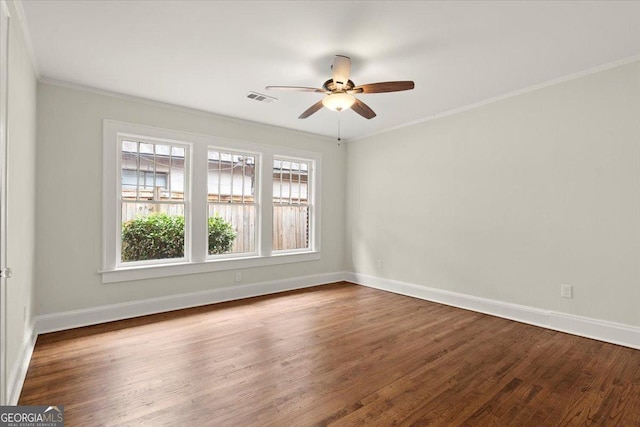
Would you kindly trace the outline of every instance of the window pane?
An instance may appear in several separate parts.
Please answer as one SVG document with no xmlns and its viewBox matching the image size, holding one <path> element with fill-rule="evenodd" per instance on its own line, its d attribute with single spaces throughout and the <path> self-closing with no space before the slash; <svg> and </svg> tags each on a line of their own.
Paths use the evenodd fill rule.
<svg viewBox="0 0 640 427">
<path fill-rule="evenodd" d="M 143 200 L 154 200 L 154 193 L 153 178 L 155 171 L 154 148 L 153 144 L 141 143 L 139 145 L 140 153 L 139 158 L 138 199 Z"/>
<path fill-rule="evenodd" d="M 139 150 L 141 154 L 149 154 L 153 155 L 154 153 L 154 144 L 144 143 L 140 143 L 139 146 Z"/>
<path fill-rule="evenodd" d="M 208 198 L 209 202 L 243 203 L 253 203 L 255 196 L 255 157 L 250 155 L 233 154 L 210 150 L 208 158 Z"/>
<path fill-rule="evenodd" d="M 130 141 L 124 140 L 123 142 L 122 151 L 125 152 L 130 152 L 137 153 L 138 151 L 138 143 L 134 141 Z"/>
<path fill-rule="evenodd" d="M 138 162 L 139 158 L 137 142 L 123 141 L 121 156 L 121 166 L 122 170 L 121 177 L 121 195 L 124 200 L 133 200 L 137 199 L 138 179 Z"/>
<path fill-rule="evenodd" d="M 170 198 L 173 200 L 185 200 L 185 149 L 177 147 L 172 147 L 171 165 L 170 167 L 169 176 Z"/>
<path fill-rule="evenodd" d="M 135 196 L 135 190 L 137 186 L 137 175 L 135 170 L 123 169 L 122 172 L 121 181 L 123 189 L 134 189 L 134 198 Z"/>
<path fill-rule="evenodd" d="M 230 202 L 231 200 L 231 176 L 229 166 L 228 164 L 222 164 L 221 172 L 218 177 L 220 183 L 219 187 L 220 191 L 219 196 L 221 201 Z"/>
<path fill-rule="evenodd" d="M 185 149 L 181 147 L 176 147 L 174 146 L 171 148 L 172 156 L 180 158 L 180 157 L 183 158 L 185 157 Z"/>
<path fill-rule="evenodd" d="M 309 198 L 308 189 L 308 177 L 305 175 L 301 175 L 300 192 L 300 201 L 303 205 L 304 204 L 308 203 L 308 196 Z"/>
<path fill-rule="evenodd" d="M 274 159 L 273 170 L 273 229 L 272 242 L 274 251 L 283 250 L 305 249 L 310 247 L 309 189 L 308 191 L 310 163 L 296 160 Z"/>
<path fill-rule="evenodd" d="M 251 156 L 247 156 L 244 160 L 244 165 L 242 166 L 243 180 L 244 185 L 243 188 L 243 193 L 245 201 L 253 202 L 255 195 L 255 157 Z"/>
<path fill-rule="evenodd" d="M 235 203 L 223 204 L 209 204 L 209 248 L 208 255 L 214 255 L 228 253 L 236 253 L 255 252 L 256 220 L 256 206 L 254 205 Z"/>
<path fill-rule="evenodd" d="M 122 233 L 121 262 L 128 262 L 163 259 L 180 258 L 184 257 L 185 228 L 184 223 L 184 204 L 162 204 L 127 202 L 122 203 Z"/>
<path fill-rule="evenodd" d="M 273 210 L 273 250 L 288 250 L 309 248 L 309 210 L 308 206 L 292 205 L 274 205 Z"/>
<path fill-rule="evenodd" d="M 160 144 L 156 144 L 156 155 L 158 156 L 162 156 L 166 158 L 170 156 L 171 151 L 171 147 L 167 145 Z"/>
<path fill-rule="evenodd" d="M 208 164 L 208 200 L 211 202 L 216 201 L 220 201 L 221 184 L 220 180 L 221 170 L 221 164 L 219 160 L 219 152 L 210 153 Z"/>
<path fill-rule="evenodd" d="M 184 174 L 185 148 L 163 144 L 141 143 L 130 141 L 123 141 L 121 159 L 121 188 L 123 200 L 144 200 L 153 201 L 184 200 Z"/>
<path fill-rule="evenodd" d="M 208 189 L 209 215 L 209 255 L 215 255 L 225 253 L 248 253 L 256 251 L 256 208 L 253 204 L 255 200 L 255 156 L 241 153 L 234 153 L 211 149 L 208 154 L 208 175 L 207 179 Z"/>
</svg>

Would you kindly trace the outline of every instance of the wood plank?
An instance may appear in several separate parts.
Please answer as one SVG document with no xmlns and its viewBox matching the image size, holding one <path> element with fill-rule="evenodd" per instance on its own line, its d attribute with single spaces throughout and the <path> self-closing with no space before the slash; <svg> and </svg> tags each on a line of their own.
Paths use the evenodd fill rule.
<svg viewBox="0 0 640 427">
<path fill-rule="evenodd" d="M 346 283 L 337 284 L 207 306 L 42 335 L 38 339 L 19 404 L 64 404 L 67 425 L 117 426 L 206 425 L 243 426 L 470 425 L 640 425 L 640 351 L 560 333 L 520 323 Z"/>
</svg>

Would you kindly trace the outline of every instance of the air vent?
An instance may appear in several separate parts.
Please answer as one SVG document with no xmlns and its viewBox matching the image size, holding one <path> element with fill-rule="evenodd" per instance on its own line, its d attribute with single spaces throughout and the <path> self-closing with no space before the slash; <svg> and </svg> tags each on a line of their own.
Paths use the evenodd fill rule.
<svg viewBox="0 0 640 427">
<path fill-rule="evenodd" d="M 271 103 L 278 100 L 276 98 L 262 94 L 256 92 L 250 91 L 247 96 L 247 98 L 257 101 L 265 103 Z"/>
</svg>

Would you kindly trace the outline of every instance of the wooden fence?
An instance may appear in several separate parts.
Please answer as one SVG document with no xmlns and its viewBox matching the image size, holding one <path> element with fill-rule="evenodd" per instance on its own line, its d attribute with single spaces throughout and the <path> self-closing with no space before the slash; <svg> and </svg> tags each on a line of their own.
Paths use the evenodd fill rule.
<svg viewBox="0 0 640 427">
<path fill-rule="evenodd" d="M 255 241 L 256 213 L 255 215 L 256 207 L 253 205 L 229 204 L 209 204 L 208 212 L 209 218 L 217 215 L 221 217 L 227 222 L 231 223 L 237 234 L 230 252 L 231 253 L 255 252 Z"/>
<path fill-rule="evenodd" d="M 309 207 L 302 205 L 279 205 L 275 204 L 273 210 L 273 250 L 284 250 L 309 248 Z M 208 216 L 218 215 L 231 224 L 238 234 L 229 253 L 254 252 L 256 243 L 254 238 L 256 229 L 256 207 L 252 205 L 230 204 L 214 204 L 210 203 L 208 209 Z M 140 215 L 144 216 L 157 211 L 166 213 L 170 215 L 183 215 L 183 206 L 179 204 L 175 205 L 165 204 L 137 203 L 123 203 L 122 219 L 123 223 Z"/>
<path fill-rule="evenodd" d="M 308 206 L 300 205 L 274 205 L 273 212 L 273 250 L 284 250 L 309 248 L 309 210 Z"/>
</svg>

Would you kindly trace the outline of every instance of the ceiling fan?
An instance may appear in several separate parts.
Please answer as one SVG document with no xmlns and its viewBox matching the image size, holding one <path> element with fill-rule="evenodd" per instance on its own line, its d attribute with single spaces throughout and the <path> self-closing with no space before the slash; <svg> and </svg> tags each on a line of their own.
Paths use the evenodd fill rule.
<svg viewBox="0 0 640 427">
<path fill-rule="evenodd" d="M 332 78 L 326 81 L 320 88 L 289 86 L 266 86 L 266 90 L 282 90 L 323 93 L 327 95 L 321 100 L 310 107 L 300 115 L 298 119 L 305 119 L 324 107 L 337 111 L 345 110 L 350 108 L 366 119 L 371 119 L 377 115 L 370 107 L 352 95 L 362 93 L 366 94 L 402 91 L 414 89 L 414 81 L 396 81 L 373 83 L 356 86 L 350 79 L 351 60 L 348 56 L 336 55 L 331 66 L 332 72 Z"/>
</svg>

